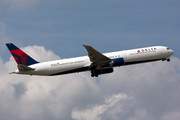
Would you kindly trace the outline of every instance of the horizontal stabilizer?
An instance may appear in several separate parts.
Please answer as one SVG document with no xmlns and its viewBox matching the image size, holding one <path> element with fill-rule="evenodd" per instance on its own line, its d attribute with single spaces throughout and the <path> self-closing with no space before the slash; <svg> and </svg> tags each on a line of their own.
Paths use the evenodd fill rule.
<svg viewBox="0 0 180 120">
<path fill-rule="evenodd" d="M 21 71 L 29 71 L 36 70 L 32 68 L 21 64 L 17 65 L 17 66 L 20 72 Z"/>
<path fill-rule="evenodd" d="M 8 73 L 10 74 L 14 74 L 16 72 L 10 72 L 12 73 Z"/>
</svg>

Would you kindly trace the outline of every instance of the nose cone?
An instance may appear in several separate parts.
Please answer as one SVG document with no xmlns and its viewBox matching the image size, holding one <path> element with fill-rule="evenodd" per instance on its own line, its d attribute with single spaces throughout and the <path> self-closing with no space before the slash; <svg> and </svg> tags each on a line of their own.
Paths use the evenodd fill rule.
<svg viewBox="0 0 180 120">
<path fill-rule="evenodd" d="M 174 53 L 174 51 L 170 49 L 169 51 L 170 55 L 173 55 Z"/>
</svg>

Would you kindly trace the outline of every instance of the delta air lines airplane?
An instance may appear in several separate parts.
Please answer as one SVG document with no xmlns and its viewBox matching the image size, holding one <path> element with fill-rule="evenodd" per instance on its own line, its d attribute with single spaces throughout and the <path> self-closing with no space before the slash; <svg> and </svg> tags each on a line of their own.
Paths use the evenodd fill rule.
<svg viewBox="0 0 180 120">
<path fill-rule="evenodd" d="M 92 47 L 91 46 L 83 45 L 86 49 L 88 53 L 88 56 L 84 56 L 80 57 L 65 59 L 58 60 L 45 62 L 39 62 L 35 60 L 20 49 L 13 44 L 11 43 L 6 43 L 7 46 L 15 60 L 17 64 L 18 69 L 11 73 L 20 74 L 31 75 L 50 76 L 68 74 L 72 73 L 76 73 L 86 71 L 91 71 L 91 76 L 94 77 L 99 77 L 97 76 L 103 74 L 112 73 L 113 71 L 113 67 L 129 65 L 133 64 L 149 62 L 161 60 L 163 61 L 167 60 L 169 63 L 170 59 L 170 56 L 174 54 L 174 51 L 164 46 L 155 46 L 142 48 L 127 50 L 114 52 L 106 53 L 103 54 L 99 52 Z"/>
</svg>

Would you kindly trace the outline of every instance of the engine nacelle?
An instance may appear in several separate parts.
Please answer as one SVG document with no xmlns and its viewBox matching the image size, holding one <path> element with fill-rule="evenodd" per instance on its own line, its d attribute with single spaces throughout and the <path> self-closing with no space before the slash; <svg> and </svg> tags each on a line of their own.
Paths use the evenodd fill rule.
<svg viewBox="0 0 180 120">
<path fill-rule="evenodd" d="M 105 68 L 108 67 L 106 68 L 113 67 L 114 63 L 114 61 L 112 61 L 108 63 L 101 64 L 102 68 Z"/>
<path fill-rule="evenodd" d="M 123 58 L 115 58 L 117 59 L 113 59 L 114 64 L 112 65 L 115 66 L 120 66 L 125 64 L 123 63 L 125 63 Z"/>
<path fill-rule="evenodd" d="M 117 59 L 112 59 L 112 61 L 108 63 L 101 64 L 102 68 L 106 68 L 119 66 L 124 65 L 124 59 L 122 58 L 115 58 Z"/>
<path fill-rule="evenodd" d="M 102 73 L 103 71 L 102 75 L 103 74 L 112 73 L 113 72 L 113 68 L 105 68 L 107 69 L 102 69 Z"/>
<path fill-rule="evenodd" d="M 113 68 L 106 68 L 101 70 L 97 70 L 95 71 L 97 75 L 98 73 L 99 75 L 102 74 L 112 73 L 113 72 Z"/>
<path fill-rule="evenodd" d="M 114 63 L 114 61 L 111 61 L 109 64 L 110 67 L 113 67 Z"/>
</svg>

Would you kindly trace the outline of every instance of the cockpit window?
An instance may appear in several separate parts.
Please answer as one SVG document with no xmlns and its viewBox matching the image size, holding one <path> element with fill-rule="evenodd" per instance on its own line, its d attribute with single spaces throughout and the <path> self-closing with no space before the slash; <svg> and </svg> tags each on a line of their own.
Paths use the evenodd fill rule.
<svg viewBox="0 0 180 120">
<path fill-rule="evenodd" d="M 167 50 L 170 50 L 170 48 L 167 48 Z"/>
</svg>

